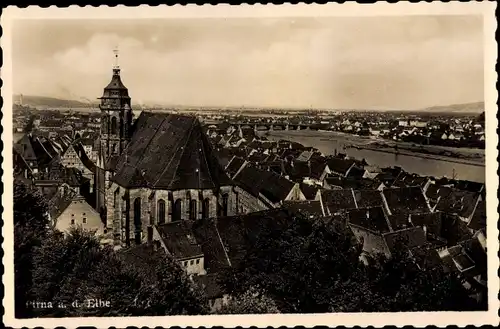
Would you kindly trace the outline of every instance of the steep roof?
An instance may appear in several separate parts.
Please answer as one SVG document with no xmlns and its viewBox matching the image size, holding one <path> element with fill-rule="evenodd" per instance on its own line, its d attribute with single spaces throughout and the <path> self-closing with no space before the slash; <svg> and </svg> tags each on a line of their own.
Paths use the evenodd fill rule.
<svg viewBox="0 0 500 329">
<path fill-rule="evenodd" d="M 181 221 L 179 222 L 174 222 L 158 225 L 156 226 L 157 230 L 166 246 L 168 250 L 174 258 L 181 259 L 199 257 L 203 255 L 202 250 L 191 230 L 191 221 Z"/>
<path fill-rule="evenodd" d="M 283 204 L 283 208 L 287 209 L 294 213 L 299 213 L 310 216 L 317 216 L 321 217 L 324 216 L 323 209 L 320 201 L 285 201 Z"/>
<path fill-rule="evenodd" d="M 212 149 L 207 137 L 203 132 L 200 122 L 194 117 L 173 114 L 142 112 L 136 123 L 136 127 L 130 143 L 117 160 L 116 173 L 112 180 L 121 186 L 129 188 L 146 186 L 150 188 L 171 190 L 180 189 L 203 189 L 216 188 L 222 185 L 231 185 L 231 181 L 220 165 Z"/>
<path fill-rule="evenodd" d="M 355 190 L 354 193 L 358 207 L 372 207 L 383 206 L 383 201 L 381 192 L 378 190 Z"/>
<path fill-rule="evenodd" d="M 387 202 L 389 208 L 392 214 L 409 213 L 414 213 L 429 212 L 430 210 L 425 197 L 421 188 L 417 186 L 417 187 L 389 188 L 383 190 L 383 194 Z"/>
<path fill-rule="evenodd" d="M 401 246 L 411 249 L 417 247 L 425 245 L 427 241 L 424 231 L 421 227 L 412 227 L 397 231 L 384 234 L 385 241 L 390 251 L 394 251 L 396 247 Z"/>
<path fill-rule="evenodd" d="M 342 210 L 356 209 L 357 207 L 356 202 L 354 198 L 353 191 L 352 189 L 344 189 L 340 190 L 325 190 L 321 191 L 321 196 L 323 200 L 323 204 L 327 207 L 331 214 L 335 213 Z"/>
<path fill-rule="evenodd" d="M 471 192 L 448 187 L 442 187 L 437 190 L 439 197 L 437 204 L 436 209 L 444 212 L 453 213 L 463 217 L 468 217 L 472 215 L 478 201 L 480 194 L 479 192 Z"/>
<path fill-rule="evenodd" d="M 226 172 L 230 175 L 228 176 L 232 177 L 238 172 L 245 162 L 245 159 L 235 156 L 235 158 L 234 156 L 226 167 Z"/>
<path fill-rule="evenodd" d="M 274 203 L 277 203 L 285 200 L 288 195 L 291 191 L 295 184 L 287 179 L 271 171 L 262 170 L 253 166 L 246 165 L 234 178 L 235 182 L 239 184 L 243 189 L 257 197 L 261 194 L 270 201 Z"/>
<path fill-rule="evenodd" d="M 381 233 L 385 233 L 390 231 L 388 223 L 384 213 L 382 207 L 371 207 L 367 208 L 363 208 L 350 210 L 348 213 L 348 223 L 376 232 Z"/>
</svg>

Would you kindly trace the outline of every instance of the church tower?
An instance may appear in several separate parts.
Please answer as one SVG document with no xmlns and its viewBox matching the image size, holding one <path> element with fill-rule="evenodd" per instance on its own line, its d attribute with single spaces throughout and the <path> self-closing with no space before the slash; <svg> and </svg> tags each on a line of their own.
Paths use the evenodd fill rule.
<svg viewBox="0 0 500 329">
<path fill-rule="evenodd" d="M 113 73 L 111 81 L 104 89 L 103 95 L 100 99 L 101 122 L 100 137 L 100 156 L 101 166 L 105 166 L 111 156 L 119 156 L 125 148 L 130 140 L 131 136 L 132 117 L 131 100 L 128 93 L 128 89 L 124 85 L 121 80 L 120 73 L 120 68 L 118 64 L 118 50 L 114 50 L 115 62 L 113 68 Z"/>
</svg>

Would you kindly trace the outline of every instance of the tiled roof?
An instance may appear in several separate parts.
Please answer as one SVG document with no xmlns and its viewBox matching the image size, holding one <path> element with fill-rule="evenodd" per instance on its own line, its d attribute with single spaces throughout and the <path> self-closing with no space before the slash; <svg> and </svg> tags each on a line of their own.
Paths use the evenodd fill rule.
<svg viewBox="0 0 500 329">
<path fill-rule="evenodd" d="M 418 227 L 412 227 L 397 231 L 384 234 L 385 241 L 390 251 L 393 252 L 396 247 L 402 246 L 411 249 L 416 247 L 425 245 L 427 241 L 426 238 L 425 233 L 422 228 Z"/>
<path fill-rule="evenodd" d="M 168 250 L 174 258 L 181 259 L 199 257 L 203 255 L 202 250 L 191 230 L 192 223 L 189 221 L 181 221 L 177 222 L 174 222 L 158 225 L 156 227 L 160 235 Z"/>
<path fill-rule="evenodd" d="M 385 198 L 387 202 L 389 208 L 392 214 L 409 213 L 413 213 L 430 212 L 430 209 L 426 201 L 425 197 L 421 188 L 419 187 L 405 187 L 403 188 L 387 188 L 382 191 Z"/>
<path fill-rule="evenodd" d="M 295 184 L 287 179 L 273 172 L 259 169 L 253 166 L 247 165 L 233 178 L 237 184 L 239 184 L 243 189 L 257 197 L 259 193 L 265 196 L 270 202 L 277 203 L 286 199 Z"/>
<path fill-rule="evenodd" d="M 456 214 L 466 218 L 472 215 L 474 211 L 477 202 L 480 195 L 478 192 L 472 192 L 460 190 L 454 188 L 446 187 L 440 187 L 437 192 L 439 196 L 436 209 L 444 212 Z"/>
<path fill-rule="evenodd" d="M 352 189 L 343 189 L 341 190 L 321 190 L 321 196 L 323 201 L 323 205 L 330 211 L 330 214 L 333 214 L 339 211 L 344 210 L 356 209 L 357 208 Z"/>
<path fill-rule="evenodd" d="M 411 227 L 411 225 L 409 221 L 409 214 L 407 213 L 395 213 L 397 214 L 388 215 L 388 219 L 391 225 L 392 230 L 400 230 L 406 228 Z"/>
<path fill-rule="evenodd" d="M 322 208 L 320 201 L 284 201 L 283 208 L 295 213 L 301 213 L 307 216 L 320 216 L 318 217 L 324 216 Z"/>
<path fill-rule="evenodd" d="M 426 227 L 427 232 L 431 233 L 437 236 L 440 236 L 442 228 L 441 212 L 428 212 L 430 213 L 412 214 L 410 216 L 410 220 L 413 225 L 416 226 Z"/>
<path fill-rule="evenodd" d="M 348 220 L 349 224 L 353 224 L 360 227 L 376 232 L 381 233 L 385 233 L 390 231 L 390 229 L 382 207 L 373 207 L 369 208 L 363 208 L 350 210 L 348 213 Z"/>
<path fill-rule="evenodd" d="M 331 172 L 343 175 L 347 174 L 349 169 L 354 165 L 355 161 L 353 160 L 347 160 L 341 159 L 334 157 L 329 157 L 327 160 L 327 164 Z"/>
<path fill-rule="evenodd" d="M 75 198 L 76 194 L 74 191 L 69 190 L 66 194 L 62 194 L 58 193 L 54 195 L 54 197 L 49 200 L 48 203 L 49 213 L 52 220 L 56 220 L 59 216 L 71 203 L 74 198 Z"/>
<path fill-rule="evenodd" d="M 113 181 L 124 187 L 144 187 L 173 190 L 178 189 L 203 189 L 214 188 L 225 185 L 231 185 L 231 181 L 219 163 L 212 149 L 207 137 L 203 132 L 200 122 L 194 117 L 170 114 L 142 112 L 136 123 L 136 128 L 131 140 L 119 159 Z"/>
<path fill-rule="evenodd" d="M 308 201 L 309 200 L 314 200 L 317 194 L 318 188 L 314 186 L 304 183 L 300 183 L 299 186 L 300 189 Z"/>
<path fill-rule="evenodd" d="M 243 165 L 245 163 L 245 159 L 238 157 L 234 156 L 236 157 L 233 157 L 225 169 L 229 177 L 233 177 Z"/>
<path fill-rule="evenodd" d="M 380 207 L 384 205 L 383 201 L 381 191 L 377 190 L 373 190 L 364 189 L 360 190 L 355 190 L 354 193 L 358 207 Z"/>
<path fill-rule="evenodd" d="M 468 227 L 476 231 L 482 229 L 486 227 L 486 202 L 484 201 L 480 201 L 477 205 L 477 206 L 473 215 L 469 223 L 468 222 Z"/>
</svg>

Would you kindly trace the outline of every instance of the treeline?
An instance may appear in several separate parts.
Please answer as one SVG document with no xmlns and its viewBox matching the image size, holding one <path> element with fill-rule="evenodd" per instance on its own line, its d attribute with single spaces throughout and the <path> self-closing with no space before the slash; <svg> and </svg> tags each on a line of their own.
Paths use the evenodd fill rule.
<svg viewBox="0 0 500 329">
<path fill-rule="evenodd" d="M 245 256 L 226 271 L 219 273 L 218 280 L 224 291 L 231 296 L 230 303 L 217 312 L 224 314 L 352 312 L 435 311 L 481 310 L 486 308 L 486 301 L 476 302 L 455 275 L 444 271 L 440 266 L 420 269 L 404 250 L 390 258 L 374 257 L 368 266 L 359 261 L 362 250 L 349 229 L 339 222 L 330 223 L 301 216 L 291 216 L 285 223 L 269 221 L 261 229 L 259 234 L 246 234 Z M 158 259 L 151 255 L 154 270 L 150 271 L 124 260 L 120 253 L 100 244 L 92 234 L 76 230 L 64 235 L 49 228 L 46 216 L 47 210 L 42 197 L 22 184 L 15 183 L 14 195 L 15 247 L 14 253 L 15 269 L 15 317 L 124 316 L 185 315 L 209 313 L 208 302 L 200 287 L 196 286 L 174 260 L 157 251 Z M 109 302 L 109 306 L 95 308 L 85 304 L 86 300 Z"/>
<path fill-rule="evenodd" d="M 414 260 L 403 247 L 389 259 L 383 256 L 377 256 L 371 259 L 368 266 L 360 262 L 361 248 L 348 228 L 340 222 L 334 223 L 298 216 L 279 227 L 272 225 L 263 229 L 263 233 L 256 237 L 249 237 L 251 246 L 243 260 L 220 277 L 221 282 L 232 296 L 243 299 L 253 296 L 264 297 L 271 310 L 278 310 L 282 313 L 364 312 L 437 311 L 457 311 L 486 309 L 486 301 L 478 302 L 471 297 L 455 274 L 445 272 L 441 266 L 419 268 Z"/>
<path fill-rule="evenodd" d="M 109 247 L 103 247 L 93 235 L 84 231 L 75 230 L 66 235 L 49 228 L 46 215 L 47 209 L 42 197 L 22 184 L 16 183 L 14 193 L 15 246 L 14 255 L 15 279 L 15 313 L 18 318 L 41 317 L 106 316 L 186 315 L 207 313 L 205 298 L 189 279 L 183 270 L 170 258 L 166 256 L 156 260 L 153 272 L 148 272 L 129 264 L 116 252 Z"/>
</svg>

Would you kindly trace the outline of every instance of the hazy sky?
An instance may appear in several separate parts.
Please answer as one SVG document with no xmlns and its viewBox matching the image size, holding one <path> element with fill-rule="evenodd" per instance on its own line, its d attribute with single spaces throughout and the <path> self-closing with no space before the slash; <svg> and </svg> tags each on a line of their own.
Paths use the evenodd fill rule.
<svg viewBox="0 0 500 329">
<path fill-rule="evenodd" d="M 265 106 L 290 107 L 415 109 L 430 106 L 483 101 L 483 25 L 481 16 L 407 16 L 403 17 L 357 17 L 258 19 L 254 18 L 154 20 L 36 20 L 15 22 L 13 34 L 14 93 L 77 99 L 81 98 L 96 99 L 110 79 L 113 62 L 113 48 L 119 47 L 123 82 L 128 87 L 133 103 L 156 103 L 176 105 L 235 106 Z"/>
</svg>

